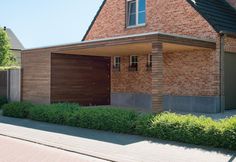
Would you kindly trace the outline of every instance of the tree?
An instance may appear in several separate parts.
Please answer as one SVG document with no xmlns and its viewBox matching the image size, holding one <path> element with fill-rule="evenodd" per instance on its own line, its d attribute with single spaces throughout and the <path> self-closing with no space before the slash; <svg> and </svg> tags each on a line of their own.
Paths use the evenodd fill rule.
<svg viewBox="0 0 236 162">
<path fill-rule="evenodd" d="M 15 59 L 10 49 L 10 45 L 8 37 L 6 31 L 0 27 L 0 66 L 10 66 L 14 64 L 15 63 Z"/>
</svg>

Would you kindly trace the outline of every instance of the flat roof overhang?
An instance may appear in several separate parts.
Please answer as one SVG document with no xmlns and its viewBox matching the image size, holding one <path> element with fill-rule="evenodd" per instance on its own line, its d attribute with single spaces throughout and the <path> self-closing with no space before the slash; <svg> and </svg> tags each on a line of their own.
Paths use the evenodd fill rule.
<svg viewBox="0 0 236 162">
<path fill-rule="evenodd" d="M 150 53 L 152 49 L 152 42 L 163 42 L 163 51 L 165 52 L 182 51 L 200 49 L 216 49 L 216 42 L 213 40 L 200 39 L 198 38 L 173 34 L 169 34 L 157 32 L 149 33 L 133 35 L 117 37 L 112 38 L 95 40 L 91 41 L 85 41 L 77 43 L 62 45 L 55 46 L 30 49 L 23 50 L 23 53 L 26 53 L 36 51 L 47 50 L 51 52 L 51 53 L 70 54 L 84 55 L 103 56 L 125 55 L 138 54 Z"/>
</svg>

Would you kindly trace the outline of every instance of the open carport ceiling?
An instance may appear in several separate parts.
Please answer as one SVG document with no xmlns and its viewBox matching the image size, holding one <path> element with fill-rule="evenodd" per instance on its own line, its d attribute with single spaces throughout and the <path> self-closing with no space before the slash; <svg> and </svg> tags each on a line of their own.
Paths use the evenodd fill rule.
<svg viewBox="0 0 236 162">
<path fill-rule="evenodd" d="M 135 44 L 131 44 L 121 45 L 111 46 L 99 47 L 83 49 L 78 49 L 68 50 L 61 52 L 64 54 L 73 54 L 82 55 L 101 56 L 113 56 L 120 55 L 118 56 L 129 55 L 138 55 L 147 54 L 151 53 L 152 48 L 152 44 L 150 43 L 137 43 Z M 168 43 L 163 43 L 163 50 L 164 54 L 166 52 L 183 51 L 194 50 L 198 49 L 198 50 L 202 49 L 206 49 L 207 48 L 198 47 L 183 45 L 174 44 Z"/>
</svg>

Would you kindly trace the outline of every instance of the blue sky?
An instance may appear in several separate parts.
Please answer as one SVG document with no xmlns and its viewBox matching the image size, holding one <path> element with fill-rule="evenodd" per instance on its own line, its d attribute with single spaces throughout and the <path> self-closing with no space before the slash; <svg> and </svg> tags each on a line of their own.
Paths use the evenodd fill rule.
<svg viewBox="0 0 236 162">
<path fill-rule="evenodd" d="M 0 14 L 0 26 L 6 26 L 12 29 L 17 36 L 26 48 L 29 48 L 45 46 L 68 43 L 81 41 L 82 38 L 101 4 L 103 0 L 0 0 L 1 7 Z"/>
</svg>

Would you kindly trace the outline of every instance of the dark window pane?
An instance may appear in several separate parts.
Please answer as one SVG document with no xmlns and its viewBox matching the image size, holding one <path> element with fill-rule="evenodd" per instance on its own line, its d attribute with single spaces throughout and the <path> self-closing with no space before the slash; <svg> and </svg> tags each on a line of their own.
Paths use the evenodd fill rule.
<svg viewBox="0 0 236 162">
<path fill-rule="evenodd" d="M 132 26 L 136 25 L 136 1 L 132 1 L 128 2 L 128 26 Z"/>
<path fill-rule="evenodd" d="M 132 15 L 130 15 L 129 23 L 129 27 L 130 26 L 136 25 L 136 14 Z"/>
<path fill-rule="evenodd" d="M 136 2 L 135 1 L 131 1 L 130 4 L 130 11 L 131 15 L 132 13 L 136 13 Z"/>
</svg>

